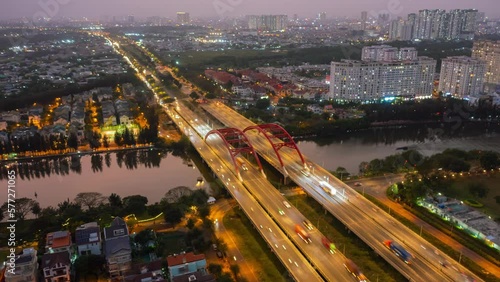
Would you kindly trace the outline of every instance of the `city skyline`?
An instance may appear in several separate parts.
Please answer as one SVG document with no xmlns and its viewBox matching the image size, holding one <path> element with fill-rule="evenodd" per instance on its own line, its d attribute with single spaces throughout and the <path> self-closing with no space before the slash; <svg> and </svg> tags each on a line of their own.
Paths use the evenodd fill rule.
<svg viewBox="0 0 500 282">
<path fill-rule="evenodd" d="M 271 4 L 261 0 L 252 1 L 238 0 L 212 0 L 194 4 L 179 1 L 171 2 L 156 0 L 145 2 L 109 0 L 105 3 L 95 0 L 84 1 L 80 0 L 51 0 L 34 2 L 26 0 L 19 1 L 2 3 L 3 8 L 0 12 L 0 19 L 4 20 L 23 17 L 34 18 L 44 15 L 51 17 L 87 17 L 93 19 L 100 19 L 106 16 L 118 16 L 133 15 L 137 17 L 159 16 L 171 18 L 175 18 L 177 11 L 184 11 L 189 13 L 194 17 L 233 17 L 254 14 L 283 14 L 290 15 L 297 14 L 301 17 L 317 17 L 319 12 L 325 12 L 327 17 L 361 17 L 361 11 L 368 11 L 368 16 L 388 13 L 393 18 L 404 17 L 408 14 L 423 9 L 477 9 L 490 17 L 500 17 L 500 12 L 493 12 L 498 1 L 492 0 L 486 0 L 475 3 L 465 0 L 449 1 L 438 3 L 434 1 L 426 0 L 416 2 L 409 0 L 357 0 L 353 5 L 337 0 L 331 1 L 313 0 L 306 3 L 288 0 L 275 1 Z"/>
</svg>

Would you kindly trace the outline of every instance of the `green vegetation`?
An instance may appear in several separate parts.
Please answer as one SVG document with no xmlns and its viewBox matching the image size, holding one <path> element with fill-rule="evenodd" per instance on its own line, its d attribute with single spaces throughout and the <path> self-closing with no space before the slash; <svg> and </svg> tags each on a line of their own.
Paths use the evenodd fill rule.
<svg viewBox="0 0 500 282">
<path fill-rule="evenodd" d="M 490 172 L 472 176 L 455 177 L 450 183 L 447 189 L 440 192 L 449 197 L 456 198 L 465 202 L 468 201 L 472 204 L 479 203 L 483 206 L 481 207 L 475 207 L 479 210 L 491 216 L 496 220 L 500 220 L 500 203 L 496 202 L 496 197 L 500 197 L 500 173 L 494 173 Z M 485 195 L 483 191 L 488 191 Z M 475 190 L 479 189 L 479 193 Z M 475 189 L 471 190 L 471 188 Z"/>
<path fill-rule="evenodd" d="M 440 192 L 447 196 L 457 198 L 463 200 L 468 199 L 479 200 L 489 207 L 494 214 L 499 214 L 498 205 L 494 197 L 500 195 L 500 192 L 496 185 L 498 180 L 492 182 L 487 185 L 474 179 L 473 181 L 453 181 L 457 178 L 464 178 L 470 174 L 479 175 L 487 173 L 493 177 L 495 169 L 485 170 L 482 165 L 491 167 L 492 161 L 484 162 L 484 155 L 488 156 L 488 159 L 492 159 L 490 156 L 498 157 L 498 153 L 485 151 L 465 151 L 457 149 L 447 149 L 441 153 L 433 155 L 429 157 L 423 157 L 419 152 L 410 150 L 401 154 L 390 156 L 382 160 L 375 159 L 368 163 L 366 162 L 360 164 L 360 171 L 365 175 L 377 175 L 383 173 L 407 172 L 404 183 L 398 183 L 396 187 L 389 192 L 390 196 L 403 201 L 411 205 L 419 198 L 427 196 L 430 193 L 435 193 Z M 454 185 L 459 185 L 458 189 L 452 187 Z"/>
<path fill-rule="evenodd" d="M 404 277 L 391 267 L 392 266 L 382 259 L 368 246 L 360 239 L 349 231 L 342 223 L 329 213 L 325 213 L 323 209 L 313 198 L 306 196 L 294 196 L 289 198 L 289 202 L 295 205 L 295 206 L 318 229 L 336 245 L 338 251 L 343 252 L 346 257 L 354 261 L 360 268 L 363 273 L 372 281 L 403 281 Z"/>
<path fill-rule="evenodd" d="M 252 224 L 242 211 L 238 210 L 234 210 L 228 213 L 227 213 L 223 220 L 224 226 L 235 235 L 233 238 L 242 254 L 250 265 L 256 265 L 262 271 L 258 272 L 254 269 L 254 274 L 258 277 L 258 281 L 267 281 L 271 282 L 280 281 L 287 281 L 283 275 L 286 271 L 283 266 L 275 255 L 269 251 L 269 248 L 266 242 L 262 239 L 260 235 L 255 229 Z"/>
</svg>

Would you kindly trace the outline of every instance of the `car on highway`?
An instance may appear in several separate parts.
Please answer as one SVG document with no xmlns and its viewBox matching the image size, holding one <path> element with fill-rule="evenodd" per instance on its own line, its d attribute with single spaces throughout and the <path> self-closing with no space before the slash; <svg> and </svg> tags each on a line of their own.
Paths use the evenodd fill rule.
<svg viewBox="0 0 500 282">
<path fill-rule="evenodd" d="M 308 243 L 312 242 L 310 235 L 298 224 L 296 224 L 295 227 L 295 231 L 300 238 L 306 243 L 308 244 Z"/>
<path fill-rule="evenodd" d="M 278 210 L 280 215 L 284 215 L 285 214 L 283 210 L 281 209 Z"/>
<path fill-rule="evenodd" d="M 284 206 L 287 208 L 291 208 L 291 206 L 287 201 L 283 201 Z"/>
<path fill-rule="evenodd" d="M 308 230 L 312 230 L 314 229 L 312 224 L 308 220 L 304 220 L 303 223 L 303 224 Z"/>
<path fill-rule="evenodd" d="M 362 183 L 360 182 L 355 182 L 354 185 L 360 187 L 358 186 L 362 186 Z"/>
</svg>

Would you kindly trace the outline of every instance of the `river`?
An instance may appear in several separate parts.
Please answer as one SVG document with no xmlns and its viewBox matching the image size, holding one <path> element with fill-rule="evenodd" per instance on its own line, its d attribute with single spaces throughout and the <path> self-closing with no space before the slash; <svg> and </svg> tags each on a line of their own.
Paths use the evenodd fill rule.
<svg viewBox="0 0 500 282">
<path fill-rule="evenodd" d="M 200 186 L 197 180 L 201 175 L 200 171 L 190 162 L 184 160 L 180 157 L 155 150 L 146 152 L 135 151 L 94 155 L 85 155 L 78 158 L 55 158 L 22 163 L 17 167 L 16 180 L 17 198 L 26 197 L 37 200 L 42 208 L 49 206 L 57 207 L 57 204 L 67 199 L 73 200 L 79 192 L 98 192 L 106 196 L 115 193 L 123 197 L 140 194 L 147 197 L 150 204 L 160 201 L 167 191 L 178 186 L 185 186 L 193 189 L 198 188 L 207 188 L 205 184 Z M 6 189 L 7 185 L 5 168 L 1 168 L 3 177 L 0 181 L 0 186 Z M 0 199 L 1 203 L 5 202 L 4 192 Z"/>
<path fill-rule="evenodd" d="M 17 197 L 36 198 L 42 207 L 54 206 L 67 199 L 73 200 L 79 192 L 99 192 L 106 196 L 115 193 L 123 197 L 139 194 L 147 197 L 150 203 L 158 202 L 168 190 L 178 186 L 185 186 L 193 189 L 200 188 L 197 184 L 197 178 L 202 175 L 198 168 L 184 158 L 167 153 L 155 150 L 112 153 L 74 158 L 69 157 L 30 162 L 19 162 L 16 181 Z M 500 151 L 500 135 L 494 130 L 480 130 L 475 133 L 468 131 L 457 131 L 447 132 L 435 129 L 405 127 L 388 129 L 372 129 L 365 131 L 355 132 L 345 136 L 327 139 L 302 141 L 297 142 L 300 149 L 308 158 L 329 170 L 334 170 L 339 166 L 345 167 L 351 174 L 357 174 L 361 162 L 383 157 L 400 152 L 399 148 L 415 149 L 427 156 L 440 152 L 448 148 L 492 150 Z M 7 170 L 3 165 L 0 177 L 0 186 L 7 188 Z M 208 190 L 206 182 L 200 187 Z M 0 202 L 4 203 L 5 199 L 3 192 Z"/>
<path fill-rule="evenodd" d="M 500 152 L 500 131 L 498 125 L 492 126 L 486 126 L 474 124 L 470 124 L 456 129 L 452 128 L 416 126 L 376 129 L 371 129 L 352 133 L 348 135 L 325 139 L 298 141 L 297 144 L 302 153 L 314 162 L 322 166 L 328 170 L 333 171 L 340 166 L 346 168 L 350 174 L 359 174 L 359 164 L 364 161 L 370 161 L 377 158 L 382 159 L 390 155 L 400 153 L 404 149 L 415 149 L 425 156 L 429 156 L 443 151 L 449 148 L 454 148 L 468 151 L 476 149 Z"/>
</svg>

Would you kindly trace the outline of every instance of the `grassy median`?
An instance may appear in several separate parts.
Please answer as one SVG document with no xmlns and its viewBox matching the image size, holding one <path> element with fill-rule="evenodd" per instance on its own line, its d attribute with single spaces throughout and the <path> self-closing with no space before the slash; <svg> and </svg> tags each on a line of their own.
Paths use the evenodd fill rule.
<svg viewBox="0 0 500 282">
<path fill-rule="evenodd" d="M 224 216 L 223 221 L 225 227 L 236 235 L 233 237 L 238 248 L 245 259 L 252 267 L 255 274 L 258 278 L 258 281 L 268 282 L 292 281 L 286 278 L 287 275 L 287 271 L 275 255 L 271 251 L 267 243 L 263 240 L 258 232 L 254 229 L 252 224 L 242 211 L 237 209 L 233 209 Z"/>
</svg>

